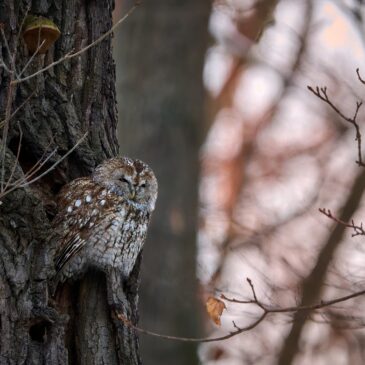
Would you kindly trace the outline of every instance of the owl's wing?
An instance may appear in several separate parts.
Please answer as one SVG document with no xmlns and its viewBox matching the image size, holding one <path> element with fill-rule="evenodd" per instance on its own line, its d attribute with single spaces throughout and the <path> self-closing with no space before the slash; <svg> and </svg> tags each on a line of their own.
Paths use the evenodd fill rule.
<svg viewBox="0 0 365 365">
<path fill-rule="evenodd" d="M 103 216 L 103 220 L 97 224 L 91 216 L 85 223 L 85 227 L 80 228 L 77 224 L 68 228 L 70 229 L 68 233 L 64 238 L 59 250 L 55 258 L 55 264 L 56 272 L 59 273 L 68 261 L 75 255 L 83 248 L 85 247 L 90 240 L 92 236 L 97 236 L 102 233 L 105 229 L 106 224 L 107 224 L 113 220 L 113 215 L 107 212 L 105 212 Z M 93 225 L 92 229 L 89 229 L 91 223 Z"/>
<path fill-rule="evenodd" d="M 86 241 L 83 239 L 77 234 L 74 234 L 67 242 L 62 245 L 61 249 L 57 254 L 55 258 L 55 265 L 56 273 L 58 274 L 71 257 L 81 250 L 85 245 Z"/>
<path fill-rule="evenodd" d="M 56 253 L 54 262 L 57 274 L 59 273 L 68 261 L 82 249 L 90 240 L 92 236 L 100 234 L 111 222 L 113 218 L 113 206 L 104 199 L 104 204 L 100 204 L 102 200 L 103 189 L 97 186 L 88 178 L 81 178 L 73 181 L 61 190 L 58 205 L 58 213 L 53 223 L 54 228 L 60 233 L 61 237 Z"/>
</svg>

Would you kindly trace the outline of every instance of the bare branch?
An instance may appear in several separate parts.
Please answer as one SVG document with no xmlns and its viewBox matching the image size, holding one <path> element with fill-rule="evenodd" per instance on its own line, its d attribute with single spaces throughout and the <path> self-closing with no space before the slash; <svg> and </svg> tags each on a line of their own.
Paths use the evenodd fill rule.
<svg viewBox="0 0 365 365">
<path fill-rule="evenodd" d="M 353 232 L 352 237 L 358 236 L 361 235 L 365 235 L 365 231 L 363 227 L 363 223 L 360 223 L 360 225 L 355 224 L 355 223 L 352 219 L 351 223 L 348 223 L 332 215 L 332 213 L 329 209 L 321 208 L 318 210 L 327 217 L 331 219 L 337 223 L 349 228 L 351 228 L 354 230 L 354 234 Z"/>
<path fill-rule="evenodd" d="M 85 139 L 88 134 L 88 132 L 86 132 L 70 150 L 57 161 L 53 164 L 45 171 L 41 174 L 35 178 L 20 185 L 19 187 L 23 187 L 28 186 L 33 183 L 40 179 L 46 175 L 51 171 L 58 165 L 76 149 Z"/>
<path fill-rule="evenodd" d="M 239 327 L 235 324 L 236 331 L 234 331 L 222 336 L 210 338 L 209 337 L 197 338 L 174 336 L 160 334 L 155 332 L 143 329 L 135 325 L 131 322 L 122 314 L 115 311 L 115 314 L 117 318 L 129 327 L 139 332 L 140 333 L 152 336 L 169 340 L 172 340 L 184 342 L 197 342 L 201 343 L 205 342 L 214 342 L 226 340 L 244 332 L 246 332 L 254 328 L 263 321 L 267 314 L 267 313 L 263 312 L 263 314 L 259 316 L 257 320 L 245 327 Z"/>
<path fill-rule="evenodd" d="M 45 151 L 41 157 L 24 175 L 24 176 L 13 183 L 9 184 L 11 186 L 18 186 L 23 183 L 25 182 L 33 176 L 39 171 L 42 169 L 42 168 L 47 162 L 49 160 L 55 155 L 58 150 L 58 148 L 56 148 L 47 155 L 49 156 L 46 157 L 48 149 L 51 145 L 53 141 L 53 139 L 52 139 L 45 148 Z"/>
<path fill-rule="evenodd" d="M 261 308 L 269 313 L 286 313 L 304 311 L 312 311 L 324 308 L 336 304 L 347 301 L 354 298 L 361 296 L 365 294 L 365 290 L 361 290 L 345 296 L 340 297 L 330 300 L 322 300 L 318 303 L 313 305 L 309 305 L 284 307 L 271 307 L 263 303 L 257 299 L 252 300 L 248 301 L 241 301 L 234 298 L 229 298 L 223 295 L 221 297 L 225 300 L 233 303 L 244 304 L 254 304 Z M 249 279 L 247 279 L 252 289 L 253 287 L 252 281 Z"/>
<path fill-rule="evenodd" d="M 85 139 L 89 132 L 86 132 L 70 150 L 58 160 L 54 163 L 46 170 L 42 173 L 36 177 L 30 180 L 29 179 L 44 166 L 47 161 L 57 152 L 57 148 L 52 151 L 47 157 L 46 159 L 41 162 L 41 160 L 37 162 L 37 168 L 33 167 L 20 179 L 11 184 L 7 182 L 7 187 L 8 185 L 13 186 L 8 190 L 3 189 L 0 194 L 0 199 L 4 198 L 8 194 L 16 189 L 25 187 L 37 181 L 45 176 L 50 172 L 74 151 Z"/>
<path fill-rule="evenodd" d="M 38 41 L 38 45 L 36 50 L 29 59 L 28 61 L 20 72 L 18 76 L 17 75 L 17 79 L 21 78 L 22 75 L 26 70 L 32 62 L 34 59 L 37 54 L 38 56 L 39 51 L 46 41 L 47 40 L 43 40 L 40 44 L 40 33 L 41 27 L 39 31 Z"/>
<path fill-rule="evenodd" d="M 143 334 L 149 335 L 165 339 L 186 342 L 198 342 L 202 343 L 211 342 L 223 341 L 248 331 L 256 327 L 265 319 L 267 315 L 275 313 L 294 313 L 304 311 L 313 311 L 327 307 L 361 296 L 365 294 L 365 290 L 359 291 L 348 295 L 325 301 L 323 300 L 317 304 L 305 306 L 279 307 L 271 307 L 258 300 L 252 281 L 248 277 L 247 280 L 251 288 L 254 298 L 253 300 L 243 301 L 227 297 L 222 294 L 221 298 L 230 302 L 241 304 L 253 304 L 262 309 L 262 314 L 252 323 L 244 327 L 239 327 L 233 320 L 234 331 L 222 336 L 214 337 L 193 338 L 187 337 L 173 336 L 160 334 L 155 332 L 143 329 L 135 325 L 122 314 L 115 310 L 114 313 L 117 319 L 121 321 L 129 327 Z"/>
<path fill-rule="evenodd" d="M 32 98 L 35 93 L 35 89 L 14 111 L 9 117 L 9 121 L 21 110 L 28 101 Z M 0 128 L 2 128 L 4 126 L 5 122 L 5 120 L 2 120 L 0 123 Z"/>
<path fill-rule="evenodd" d="M 17 76 L 14 56 L 10 50 L 10 48 L 7 40 L 5 35 L 3 26 L 0 26 L 0 30 L 3 41 L 8 54 L 8 56 L 11 65 L 10 70 L 8 68 L 8 72 L 10 73 L 14 73 Z"/>
<path fill-rule="evenodd" d="M 352 118 L 345 116 L 332 102 L 329 98 L 327 94 L 327 88 L 325 87 L 320 88 L 317 86 L 314 90 L 311 86 L 307 86 L 308 90 L 310 91 L 321 100 L 328 104 L 340 117 L 346 121 L 354 126 L 356 132 L 355 141 L 357 141 L 358 149 L 358 160 L 355 162 L 360 166 L 365 167 L 365 164 L 362 159 L 361 145 L 362 143 L 362 136 L 360 132 L 360 128 L 356 120 L 360 109 L 362 105 L 362 102 L 356 102 L 356 107 L 354 115 Z"/>
<path fill-rule="evenodd" d="M 18 31 L 15 42 L 14 47 L 14 54 L 13 52 L 14 63 L 15 63 L 17 55 L 17 51 L 19 43 L 19 42 L 22 32 L 25 20 L 30 10 L 31 5 L 30 4 L 26 7 L 25 12 L 25 13 L 22 20 L 20 25 Z"/>
<path fill-rule="evenodd" d="M 57 153 L 58 149 L 59 148 L 55 148 L 54 150 L 50 152 L 46 158 L 43 157 L 47 154 L 46 153 L 30 168 L 22 178 L 11 184 L 10 185 L 17 188 L 24 184 L 30 179 L 39 171 L 40 171 L 45 164 Z"/>
<path fill-rule="evenodd" d="M 15 159 L 11 173 L 5 186 L 4 191 L 6 191 L 13 177 L 17 166 L 19 161 L 20 152 L 21 150 L 23 133 L 19 123 L 18 122 L 19 132 L 19 140 L 17 152 L 16 159 Z"/>
<path fill-rule="evenodd" d="M 11 81 L 10 82 L 10 84 L 8 88 L 6 99 L 5 114 L 5 118 L 4 120 L 2 138 L 0 146 L 1 158 L 1 174 L 0 191 L 3 193 L 4 189 L 5 163 L 6 148 L 7 142 L 7 138 L 9 127 L 9 123 L 11 114 L 11 109 L 13 98 L 14 91 L 14 87 L 11 85 Z M 13 73 L 10 73 L 10 80 L 11 80 L 13 80 Z"/>
<path fill-rule="evenodd" d="M 0 60 L 0 67 L 4 68 L 5 69 L 7 73 L 11 73 L 11 71 L 8 67 L 1 58 Z"/>
</svg>

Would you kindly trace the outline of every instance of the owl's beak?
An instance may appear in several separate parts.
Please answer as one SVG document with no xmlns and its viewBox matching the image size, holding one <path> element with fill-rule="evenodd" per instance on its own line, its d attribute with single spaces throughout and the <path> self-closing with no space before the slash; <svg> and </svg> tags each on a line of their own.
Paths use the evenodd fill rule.
<svg viewBox="0 0 365 365">
<path fill-rule="evenodd" d="M 130 199 L 134 200 L 133 199 L 135 198 L 135 193 L 136 195 L 135 190 L 133 187 L 130 192 Z"/>
</svg>

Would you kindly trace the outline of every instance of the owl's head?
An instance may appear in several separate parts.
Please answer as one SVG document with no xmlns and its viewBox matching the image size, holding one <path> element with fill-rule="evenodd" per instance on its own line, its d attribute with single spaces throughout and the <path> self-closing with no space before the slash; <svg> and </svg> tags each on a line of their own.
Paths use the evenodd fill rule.
<svg viewBox="0 0 365 365">
<path fill-rule="evenodd" d="M 113 158 L 105 161 L 96 167 L 92 175 L 92 179 L 98 184 L 105 187 L 111 192 L 125 198 L 140 209 L 146 209 L 151 213 L 154 209 L 158 191 L 158 185 L 157 180 L 152 170 L 148 165 L 141 161 L 136 159 L 136 160 L 126 157 L 122 157 L 120 158 Z"/>
</svg>

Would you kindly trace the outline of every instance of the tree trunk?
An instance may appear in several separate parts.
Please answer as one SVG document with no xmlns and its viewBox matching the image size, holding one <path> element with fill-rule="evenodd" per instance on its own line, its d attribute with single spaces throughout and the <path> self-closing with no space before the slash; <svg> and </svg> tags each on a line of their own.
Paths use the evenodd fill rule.
<svg viewBox="0 0 365 365">
<path fill-rule="evenodd" d="M 61 63 L 36 77 L 13 86 L 9 84 L 11 77 L 6 68 L 0 66 L 0 120 L 21 105 L 19 112 L 10 121 L 8 134 L 6 123 L 1 129 L 1 147 L 0 154 L 2 186 L 2 196 L 0 208 L 0 364 L 74 364 L 140 364 L 137 335 L 116 319 L 106 301 L 104 276 L 99 273 L 88 272 L 82 280 L 73 284 L 67 284 L 57 292 L 56 298 L 51 297 L 48 288 L 54 273 L 52 256 L 56 242 L 50 223 L 55 213 L 55 195 L 65 183 L 77 177 L 86 175 L 102 160 L 116 155 L 118 151 L 116 135 L 115 80 L 114 64 L 111 54 L 110 37 L 81 55 Z M 10 69 L 12 63 L 9 56 L 16 54 L 15 65 L 19 72 L 31 58 L 22 38 L 17 43 L 17 34 L 30 4 L 30 14 L 43 16 L 54 21 L 61 30 L 61 36 L 45 55 L 36 55 L 22 77 L 26 76 L 58 59 L 68 52 L 78 51 L 111 28 L 114 0 L 63 1 L 38 0 L 26 1 L 1 0 L 0 5 L 0 19 L 9 48 L 0 36 L 0 58 Z M 13 174 L 10 184 L 23 176 L 40 160 L 51 157 L 37 174 L 39 175 L 57 161 L 78 142 L 85 132 L 89 132 L 84 142 L 54 169 L 36 182 L 4 194 L 4 187 Z M 133 323 L 137 321 L 137 297 L 139 265 L 136 266 L 130 282 L 124 290 L 127 302 L 123 309 Z M 16 158 L 19 144 L 21 154 Z"/>
<path fill-rule="evenodd" d="M 144 252 L 144 264 L 142 270 L 141 299 L 141 326 L 165 334 L 192 336 L 201 335 L 201 326 L 199 322 L 198 289 L 195 272 L 196 264 L 196 253 L 197 199 L 199 148 L 203 137 L 204 93 L 202 78 L 204 58 L 208 43 L 208 23 L 211 1 L 172 1 L 157 0 L 144 2 L 116 35 L 117 85 L 121 129 L 120 136 L 122 153 L 144 160 L 153 167 L 159 181 L 159 196 Z M 141 340 L 142 358 L 148 359 L 148 365 L 164 363 L 178 365 L 197 364 L 196 345 L 190 343 L 174 342 L 144 336 Z"/>
</svg>

